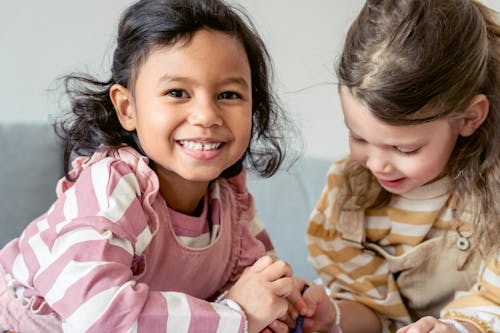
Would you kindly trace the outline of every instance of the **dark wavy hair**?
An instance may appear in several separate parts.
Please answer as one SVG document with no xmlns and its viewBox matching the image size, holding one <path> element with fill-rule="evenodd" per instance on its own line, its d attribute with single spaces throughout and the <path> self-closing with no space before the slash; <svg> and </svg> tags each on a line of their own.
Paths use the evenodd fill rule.
<svg viewBox="0 0 500 333">
<path fill-rule="evenodd" d="M 471 209 L 473 225 L 481 242 L 480 249 L 486 254 L 500 250 L 500 212 L 499 208 L 500 194 L 500 22 L 498 14 L 475 0 L 368 0 L 349 30 L 337 69 L 339 86 L 344 86 L 371 111 L 374 116 L 388 124 L 397 125 L 412 125 L 460 115 L 477 94 L 487 95 L 490 105 L 488 116 L 481 126 L 470 137 L 459 137 L 445 170 L 451 181 L 451 190 L 459 199 L 458 215 L 466 209 Z M 388 202 L 390 194 L 382 188 L 378 188 L 378 195 L 372 195 L 373 200 L 368 197 L 367 185 L 376 183 L 370 172 L 361 165 L 351 160 L 346 170 L 347 191 L 346 197 L 357 196 L 359 205 L 366 208 L 376 207 Z M 365 186 L 349 182 L 355 178 L 362 180 Z"/>
<path fill-rule="evenodd" d="M 244 166 L 264 177 L 269 177 L 277 171 L 285 157 L 285 152 L 283 131 L 288 120 L 270 86 L 272 71 L 270 57 L 265 46 L 248 16 L 242 11 L 230 6 L 219 0 L 141 0 L 130 6 L 122 15 L 119 23 L 117 40 L 112 61 L 110 80 L 101 81 L 87 74 L 73 73 L 63 77 L 64 86 L 70 103 L 70 112 L 55 122 L 55 129 L 64 144 L 64 171 L 68 178 L 69 164 L 72 155 L 89 156 L 99 150 L 115 149 L 126 144 L 143 154 L 135 131 L 127 131 L 121 127 L 109 96 L 109 89 L 116 82 L 133 92 L 138 70 L 153 49 L 173 45 L 180 41 L 189 41 L 200 28 L 223 32 L 235 37 L 243 44 L 250 64 L 252 84 L 252 130 L 250 144 L 242 158 L 222 173 L 221 177 L 230 177 L 238 174 Z"/>
</svg>

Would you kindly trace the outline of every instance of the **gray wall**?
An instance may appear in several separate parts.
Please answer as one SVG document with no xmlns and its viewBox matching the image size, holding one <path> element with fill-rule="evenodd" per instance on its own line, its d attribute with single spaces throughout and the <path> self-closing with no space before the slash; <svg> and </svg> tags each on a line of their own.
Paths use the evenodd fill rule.
<svg viewBox="0 0 500 333">
<path fill-rule="evenodd" d="M 21 0 L 11 1 L 1 0 L 0 19 L 0 71 L 1 123 L 24 122 L 46 122 L 59 112 L 59 99 L 61 90 L 57 90 L 56 78 L 70 71 L 88 71 L 94 74 L 106 73 L 113 48 L 113 39 L 119 14 L 132 0 L 82 0 L 78 1 L 58 0 Z M 347 27 L 361 6 L 363 0 L 232 0 L 247 8 L 267 44 L 275 64 L 275 85 L 283 103 L 300 125 L 304 137 L 306 155 L 332 159 L 347 153 L 347 135 L 343 125 L 336 91 L 333 69 Z M 483 1 L 500 11 L 500 0 Z"/>
</svg>

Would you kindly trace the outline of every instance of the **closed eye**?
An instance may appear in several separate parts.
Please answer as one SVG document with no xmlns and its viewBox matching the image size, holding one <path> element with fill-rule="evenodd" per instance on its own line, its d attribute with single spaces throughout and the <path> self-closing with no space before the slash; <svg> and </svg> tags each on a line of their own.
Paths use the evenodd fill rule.
<svg viewBox="0 0 500 333">
<path fill-rule="evenodd" d="M 166 92 L 166 95 L 171 97 L 178 98 L 189 98 L 189 96 L 187 92 L 181 89 L 171 89 Z"/>
<path fill-rule="evenodd" d="M 352 141 L 359 143 L 366 143 L 366 140 L 362 138 L 356 136 L 351 133 L 349 136 Z"/>
<path fill-rule="evenodd" d="M 226 91 L 228 92 L 223 92 L 220 94 L 219 94 L 217 98 L 220 99 L 237 99 L 241 98 L 240 94 L 230 91 Z"/>
<path fill-rule="evenodd" d="M 411 149 L 403 148 L 396 146 L 392 147 L 399 153 L 403 155 L 411 155 L 416 154 L 419 150 L 419 148 L 415 149 Z"/>
</svg>

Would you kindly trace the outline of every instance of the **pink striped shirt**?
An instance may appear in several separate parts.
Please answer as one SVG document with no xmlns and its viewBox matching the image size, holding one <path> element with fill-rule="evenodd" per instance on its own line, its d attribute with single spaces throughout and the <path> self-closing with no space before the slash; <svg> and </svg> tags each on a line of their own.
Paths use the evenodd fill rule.
<svg viewBox="0 0 500 333">
<path fill-rule="evenodd" d="M 91 159 L 79 158 L 74 162 L 72 174 L 79 176 L 75 183 L 62 179 L 57 185 L 58 198 L 46 213 L 35 220 L 26 228 L 20 238 L 13 240 L 0 251 L 0 266 L 5 272 L 5 281 L 11 297 L 27 306 L 26 311 L 38 316 L 46 315 L 58 320 L 63 332 L 243 332 L 246 319 L 244 314 L 213 301 L 218 295 L 229 288 L 239 277 L 244 269 L 264 254 L 273 254 L 274 250 L 267 234 L 256 216 L 254 202 L 245 185 L 245 172 L 231 179 L 218 179 L 212 183 L 205 199 L 204 213 L 201 217 L 203 225 L 194 230 L 180 230 L 183 215 L 170 211 L 159 191 L 159 181 L 153 170 L 149 168 L 147 159 L 128 147 L 113 151 L 95 154 Z M 1 325 L 15 325 L 17 321 L 2 318 Z M 20 324 L 27 332 L 30 327 L 28 321 Z M 11 326 L 6 328 L 23 331 L 16 327 Z M 172 221 L 170 214 L 176 215 Z"/>
</svg>

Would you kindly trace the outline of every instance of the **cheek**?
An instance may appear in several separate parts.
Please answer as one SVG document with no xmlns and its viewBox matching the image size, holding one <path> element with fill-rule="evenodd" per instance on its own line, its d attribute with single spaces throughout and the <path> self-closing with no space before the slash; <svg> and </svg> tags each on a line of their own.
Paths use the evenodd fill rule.
<svg viewBox="0 0 500 333">
<path fill-rule="evenodd" d="M 400 170 L 402 170 L 405 174 L 408 177 L 421 180 L 427 182 L 439 176 L 443 169 L 443 165 L 438 160 L 434 160 L 426 158 L 415 159 L 417 160 L 410 159 L 401 164 Z"/>
<path fill-rule="evenodd" d="M 240 139 L 249 138 L 251 134 L 252 130 L 252 123 L 253 119 L 251 110 L 248 110 L 234 116 L 226 119 L 227 122 L 232 131 L 234 136 Z"/>
<path fill-rule="evenodd" d="M 162 103 L 152 99 L 149 103 L 141 103 L 138 115 L 138 123 L 144 132 L 152 131 L 161 132 L 166 132 L 170 131 L 178 125 L 184 118 L 182 115 L 183 113 L 176 109 L 163 104 Z"/>
<path fill-rule="evenodd" d="M 363 149 L 357 145 L 353 143 L 349 143 L 350 153 L 350 155 L 351 159 L 364 164 L 366 159 L 366 154 L 365 154 Z"/>
<path fill-rule="evenodd" d="M 248 145 L 250 143 L 250 139 L 252 130 L 252 124 L 251 120 L 247 122 L 241 122 L 240 125 L 240 129 L 234 133 L 236 137 L 240 142 L 244 142 Z"/>
<path fill-rule="evenodd" d="M 175 137 L 175 131 L 179 123 L 173 118 L 159 112 L 145 115 L 139 119 L 137 129 L 136 129 L 139 140 L 142 147 L 146 152 L 152 149 L 158 149 L 162 146 L 164 150 L 166 145 L 171 143 Z"/>
</svg>

